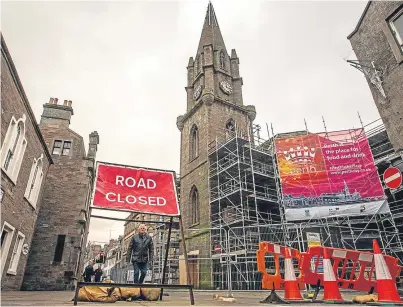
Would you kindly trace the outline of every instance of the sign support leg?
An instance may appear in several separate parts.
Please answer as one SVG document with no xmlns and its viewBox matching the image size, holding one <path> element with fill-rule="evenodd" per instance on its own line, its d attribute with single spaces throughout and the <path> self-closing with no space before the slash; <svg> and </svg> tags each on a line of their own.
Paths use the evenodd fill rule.
<svg viewBox="0 0 403 307">
<path fill-rule="evenodd" d="M 163 266 L 162 279 L 161 283 L 164 284 L 165 282 L 166 269 L 168 260 L 170 244 L 172 227 L 173 221 L 173 217 L 170 217 L 169 229 L 168 232 L 167 243 L 165 253 L 164 265 Z M 161 288 L 160 299 L 161 300 L 162 300 L 163 294 L 163 288 Z"/>
</svg>

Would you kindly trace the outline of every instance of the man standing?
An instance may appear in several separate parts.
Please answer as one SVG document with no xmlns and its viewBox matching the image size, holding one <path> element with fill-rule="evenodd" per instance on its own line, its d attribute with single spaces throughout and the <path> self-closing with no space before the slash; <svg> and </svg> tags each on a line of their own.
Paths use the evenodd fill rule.
<svg viewBox="0 0 403 307">
<path fill-rule="evenodd" d="M 83 276 L 84 278 L 84 282 L 91 282 L 91 278 L 94 273 L 93 265 L 92 261 L 90 261 L 86 268 L 85 268 Z"/>
<path fill-rule="evenodd" d="M 152 262 L 153 258 L 153 241 L 151 237 L 147 233 L 147 229 L 145 225 L 141 224 L 138 228 L 138 234 L 134 235 L 131 240 L 128 248 L 127 255 L 127 262 L 132 263 L 134 270 L 134 283 L 143 283 L 145 277 L 147 272 L 149 262 Z M 139 277 L 139 272 L 140 273 L 140 280 Z"/>
</svg>

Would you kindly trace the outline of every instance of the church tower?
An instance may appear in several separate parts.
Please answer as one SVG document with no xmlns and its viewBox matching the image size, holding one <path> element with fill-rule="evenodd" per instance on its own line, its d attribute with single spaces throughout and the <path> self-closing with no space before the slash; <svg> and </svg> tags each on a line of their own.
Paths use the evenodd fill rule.
<svg viewBox="0 0 403 307">
<path fill-rule="evenodd" d="M 198 259 L 211 257 L 212 245 L 210 241 L 211 214 L 209 192 L 208 171 L 209 167 L 208 154 L 208 147 L 229 130 L 236 129 L 238 133 L 245 135 L 249 134 L 256 115 L 255 106 L 244 106 L 242 92 L 243 81 L 239 71 L 239 59 L 234 48 L 228 54 L 217 20 L 213 5 L 209 2 L 199 43 L 195 57 L 190 57 L 187 68 L 187 86 L 185 87 L 187 95 L 187 106 L 186 113 L 177 118 L 177 126 L 181 133 L 181 160 L 180 164 L 181 186 L 180 204 L 185 229 L 205 229 L 187 233 L 187 252 Z M 203 261 L 199 260 L 195 271 L 200 272 L 197 277 L 190 272 L 195 286 L 208 287 L 211 278 L 207 267 L 203 268 Z"/>
</svg>

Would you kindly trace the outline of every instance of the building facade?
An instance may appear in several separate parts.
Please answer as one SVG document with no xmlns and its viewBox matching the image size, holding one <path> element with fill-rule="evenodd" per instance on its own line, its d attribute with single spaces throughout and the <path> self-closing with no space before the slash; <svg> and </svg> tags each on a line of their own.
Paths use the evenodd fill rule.
<svg viewBox="0 0 403 307">
<path fill-rule="evenodd" d="M 402 84 L 403 76 L 403 1 L 369 1 L 355 29 L 348 37 L 358 60 L 355 66 L 364 72 L 376 105 L 386 128 L 387 133 L 394 148 L 397 152 L 403 150 L 403 88 Z"/>
<path fill-rule="evenodd" d="M 88 242 L 85 250 L 84 263 L 82 267 L 83 269 L 87 266 L 89 262 L 94 260 L 101 252 L 102 250 L 102 246 L 99 244 Z"/>
<path fill-rule="evenodd" d="M 211 226 L 211 216 L 208 187 L 208 147 L 224 129 L 232 130 L 237 129 L 240 133 L 245 135 L 249 134 L 256 115 L 255 106 L 244 106 L 242 92 L 243 81 L 239 71 L 239 59 L 234 48 L 229 54 L 226 48 L 224 42 L 212 4 L 209 2 L 200 39 L 195 58 L 190 57 L 187 68 L 187 107 L 185 113 L 177 118 L 177 126 L 181 133 L 180 165 L 181 183 L 181 194 L 180 205 L 185 229 L 205 229 L 198 232 L 193 232 L 188 236 L 187 243 L 188 252 L 194 257 L 207 258 L 211 257 L 211 234 L 209 230 Z M 196 268 L 206 274 L 200 274 L 199 284 L 211 285 L 211 270 L 207 268 Z"/>
<path fill-rule="evenodd" d="M 82 267 L 89 224 L 89 209 L 94 177 L 94 170 L 95 160 L 99 138 L 97 131 L 89 134 L 89 150 L 86 154 L 83 137 L 69 128 L 71 117 L 73 113 L 72 102 L 65 99 L 63 104 L 59 104 L 57 98 L 51 98 L 49 102 L 45 104 L 40 123 L 40 129 L 55 164 L 49 169 L 44 188 L 41 207 L 36 226 L 32 247 L 30 251 L 22 289 L 27 290 L 64 290 L 73 288 L 75 279 L 80 277 L 82 273 Z"/>
<path fill-rule="evenodd" d="M 31 246 L 36 221 L 41 208 L 41 198 L 46 177 L 49 167 L 53 162 L 32 110 L 13 62 L 2 35 L 1 36 L 1 196 L 1 223 L 2 227 L 1 242 L 1 290 L 19 290 L 22 283 L 27 260 L 27 253 Z"/>
</svg>

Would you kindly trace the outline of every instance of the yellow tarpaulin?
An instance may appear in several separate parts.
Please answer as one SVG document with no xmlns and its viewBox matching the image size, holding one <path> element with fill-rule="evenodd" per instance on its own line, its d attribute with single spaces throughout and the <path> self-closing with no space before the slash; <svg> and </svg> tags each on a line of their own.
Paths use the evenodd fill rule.
<svg viewBox="0 0 403 307">
<path fill-rule="evenodd" d="M 161 293 L 161 289 L 159 288 L 141 288 L 141 296 L 144 300 L 151 301 L 156 301 L 158 300 Z"/>
<path fill-rule="evenodd" d="M 94 302 L 113 303 L 119 300 L 135 300 L 141 297 L 143 299 L 149 301 L 157 301 L 159 298 L 162 289 L 148 288 L 115 288 L 111 285 L 107 287 L 91 286 L 87 286 L 80 288 L 78 295 L 78 301 Z M 104 283 L 109 284 L 115 283 L 111 280 L 105 280 Z"/>
<path fill-rule="evenodd" d="M 120 296 L 121 300 L 126 300 L 130 298 L 134 298 L 133 299 L 140 297 L 140 288 L 119 288 L 120 290 Z"/>
<path fill-rule="evenodd" d="M 91 286 L 87 286 L 85 287 L 84 287 L 79 290 L 78 299 L 79 301 L 98 302 L 112 303 L 116 302 L 119 298 L 119 296 L 116 290 L 112 290 L 110 294 L 108 293 L 108 289 L 112 289 L 111 288 L 103 287 Z"/>
</svg>

